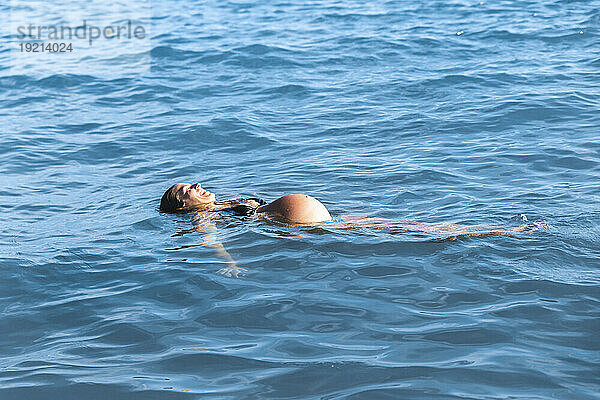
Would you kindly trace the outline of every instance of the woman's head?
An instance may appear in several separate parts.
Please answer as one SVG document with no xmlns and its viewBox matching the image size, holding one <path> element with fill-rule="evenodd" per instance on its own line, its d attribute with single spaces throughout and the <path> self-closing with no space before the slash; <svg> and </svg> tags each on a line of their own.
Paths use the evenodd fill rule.
<svg viewBox="0 0 600 400">
<path fill-rule="evenodd" d="M 199 183 L 194 184 L 180 183 L 172 186 L 164 193 L 161 199 L 160 207 L 161 211 L 168 212 L 174 212 L 187 211 L 196 208 L 205 207 L 214 203 L 215 201 L 215 195 L 207 190 L 202 189 Z"/>
</svg>

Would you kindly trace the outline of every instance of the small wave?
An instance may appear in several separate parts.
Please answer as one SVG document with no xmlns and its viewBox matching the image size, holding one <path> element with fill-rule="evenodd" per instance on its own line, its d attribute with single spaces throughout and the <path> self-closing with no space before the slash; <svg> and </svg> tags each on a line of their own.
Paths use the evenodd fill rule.
<svg viewBox="0 0 600 400">
<path fill-rule="evenodd" d="M 316 91 L 313 89 L 303 85 L 286 84 L 280 86 L 264 89 L 260 91 L 261 94 L 276 95 L 288 96 L 299 97 L 305 97 Z"/>
<path fill-rule="evenodd" d="M 265 45 L 261 44 L 246 45 L 248 46 L 238 47 L 234 48 L 233 51 L 238 53 L 256 55 L 263 55 L 271 53 L 281 53 L 294 54 L 295 52 L 282 47 Z"/>
<path fill-rule="evenodd" d="M 265 55 L 258 57 L 251 55 L 237 54 L 223 61 L 224 64 L 243 68 L 247 68 L 251 70 L 262 69 L 274 69 L 284 67 L 297 67 L 302 66 L 302 63 L 294 60 L 288 57 Z"/>
<path fill-rule="evenodd" d="M 203 53 L 194 51 L 178 49 L 178 48 L 170 46 L 159 45 L 152 48 L 150 52 L 151 57 L 158 59 L 186 60 L 193 57 L 197 57 Z"/>
</svg>

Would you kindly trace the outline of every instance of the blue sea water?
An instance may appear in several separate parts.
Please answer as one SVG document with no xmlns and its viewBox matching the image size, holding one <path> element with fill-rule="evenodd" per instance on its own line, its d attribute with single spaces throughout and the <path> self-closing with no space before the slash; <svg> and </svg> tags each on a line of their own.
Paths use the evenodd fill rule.
<svg viewBox="0 0 600 400">
<path fill-rule="evenodd" d="M 170 0 L 152 3 L 149 69 L 143 74 L 120 67 L 118 78 L 102 70 L 40 75 L 11 65 L 12 37 L 4 34 L 0 51 L 0 355 L 0 399 L 600 399 L 600 52 L 600 3 L 596 1 L 304 1 L 210 1 Z M 172 183 L 199 181 L 221 199 L 252 195 L 271 200 L 285 193 L 304 192 L 321 200 L 336 217 L 346 214 L 509 227 L 528 221 L 543 223 L 545 228 L 518 236 L 457 237 L 362 230 L 345 231 L 302 229 L 225 216 L 217 224 L 219 240 L 247 274 L 236 279 L 216 273 L 226 264 L 193 228 L 192 216 L 159 213 L 159 197 Z M 0 12 L 8 16 L 10 5 L 1 5 Z"/>
</svg>

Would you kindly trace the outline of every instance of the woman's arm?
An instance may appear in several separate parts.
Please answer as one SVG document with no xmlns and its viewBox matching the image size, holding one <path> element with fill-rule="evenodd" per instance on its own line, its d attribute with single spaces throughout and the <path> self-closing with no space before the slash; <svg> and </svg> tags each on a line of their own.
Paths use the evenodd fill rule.
<svg viewBox="0 0 600 400">
<path fill-rule="evenodd" d="M 194 222 L 197 224 L 195 228 L 196 231 L 202 234 L 203 244 L 204 245 L 214 248 L 217 255 L 226 260 L 228 265 L 216 272 L 224 275 L 237 278 L 244 275 L 243 271 L 247 271 L 247 269 L 238 266 L 236 262 L 227 251 L 222 243 L 218 240 L 216 226 L 213 221 L 214 217 L 219 215 L 215 213 L 205 212 L 204 213 L 200 213 L 194 218 Z"/>
</svg>

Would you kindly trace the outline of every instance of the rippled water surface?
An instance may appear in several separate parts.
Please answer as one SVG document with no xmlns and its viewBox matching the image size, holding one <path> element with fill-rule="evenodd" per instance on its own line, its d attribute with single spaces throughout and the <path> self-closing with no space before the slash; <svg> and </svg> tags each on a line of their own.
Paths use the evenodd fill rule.
<svg viewBox="0 0 600 400">
<path fill-rule="evenodd" d="M 11 67 L 8 46 L 0 47 L 0 255 L 2 270 L 0 277 L 0 399 L 598 399 L 600 391 L 600 131 L 600 3 L 596 1 L 419 1 L 200 2 L 172 0 L 152 4 L 150 66 L 148 72 L 118 75 L 88 72 L 39 75 Z M 334 231 L 292 228 L 229 215 L 217 222 L 218 238 L 247 274 L 237 279 L 216 273 L 226 264 L 193 228 L 192 216 L 161 214 L 156 207 L 164 189 L 179 181 L 199 182 L 222 198 L 253 195 L 272 200 L 285 193 L 304 192 L 320 199 L 335 216 L 353 214 L 422 221 L 514 226 L 526 219 L 545 224 L 543 229 L 517 236 L 457 237 L 368 231 Z"/>
</svg>

